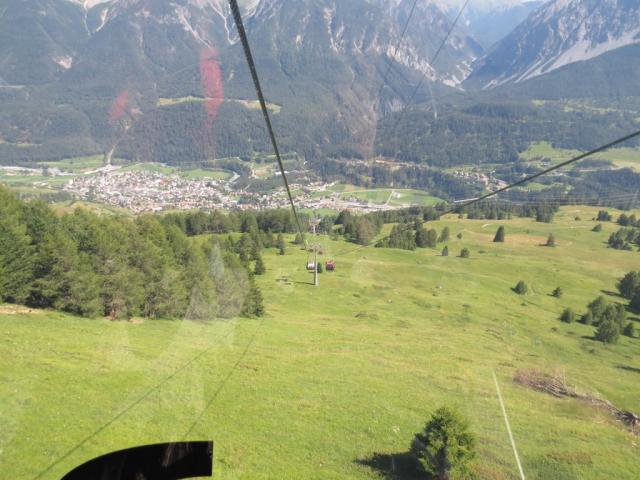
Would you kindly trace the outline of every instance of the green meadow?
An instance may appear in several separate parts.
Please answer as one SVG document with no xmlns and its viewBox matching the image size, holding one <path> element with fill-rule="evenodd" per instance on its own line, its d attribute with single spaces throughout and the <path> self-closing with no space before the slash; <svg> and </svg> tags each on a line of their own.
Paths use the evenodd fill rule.
<svg viewBox="0 0 640 480">
<path fill-rule="evenodd" d="M 492 375 L 496 374 L 527 479 L 635 479 L 638 474 L 638 438 L 608 413 L 575 399 L 558 398 L 520 386 L 512 381 L 517 371 L 529 368 L 564 376 L 568 384 L 632 412 L 640 413 L 640 339 L 621 337 L 617 345 L 605 345 L 592 339 L 594 327 L 557 320 L 566 306 L 580 312 L 599 294 L 616 303 L 615 281 L 627 271 L 640 268 L 640 253 L 608 249 L 605 240 L 618 226 L 604 222 L 602 232 L 591 232 L 597 208 L 565 206 L 550 225 L 522 218 L 502 221 L 470 220 L 449 216 L 428 226 L 451 228 L 450 257 L 439 256 L 442 248 L 407 251 L 358 246 L 321 237 L 325 260 L 334 259 L 337 271 L 320 274 L 320 287 L 312 287 L 312 276 L 304 269 L 308 254 L 289 243 L 285 257 L 270 249 L 263 253 L 268 272 L 258 278 L 268 315 L 261 319 L 214 320 L 209 322 L 170 320 L 111 322 L 0 304 L 0 470 L 4 479 L 58 479 L 73 467 L 100 454 L 130 446 L 184 439 L 214 439 L 214 479 L 404 479 L 391 468 L 407 451 L 413 437 L 439 405 L 452 405 L 467 417 L 478 442 L 473 469 L 482 479 L 515 479 L 519 477 Z M 521 279 L 529 283 L 529 294 L 520 297 L 510 290 Z M 491 242 L 499 224 L 506 228 L 505 244 Z M 541 247 L 550 232 L 556 236 L 556 248 Z M 559 285 L 565 292 L 560 300 L 549 295 Z M 456 256 L 464 246 L 472 252 L 468 260 Z"/>
</svg>

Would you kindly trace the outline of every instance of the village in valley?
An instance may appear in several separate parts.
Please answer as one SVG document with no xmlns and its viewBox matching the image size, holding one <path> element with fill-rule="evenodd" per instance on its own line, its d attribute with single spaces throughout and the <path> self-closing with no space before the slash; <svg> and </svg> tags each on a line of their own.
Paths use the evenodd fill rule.
<svg viewBox="0 0 640 480">
<path fill-rule="evenodd" d="M 90 161 L 65 161 L 25 167 L 0 166 L 0 182 L 15 188 L 26 197 L 43 194 L 71 201 L 82 201 L 125 209 L 135 214 L 173 210 L 212 209 L 262 209 L 287 207 L 288 203 L 286 192 L 279 179 L 280 173 L 274 162 L 251 163 L 250 174 L 242 175 L 231 170 L 199 168 L 191 170 L 158 163 L 103 165 L 98 158 L 89 157 Z M 291 189 L 301 208 L 314 210 L 327 209 L 336 211 L 346 209 L 358 212 L 379 211 L 418 205 L 432 205 L 441 200 L 419 190 L 385 188 L 371 189 L 334 182 L 323 182 L 302 162 L 287 163 L 287 175 L 291 177 Z M 466 181 L 490 189 L 499 187 L 501 182 L 485 172 L 462 170 L 453 173 Z"/>
</svg>

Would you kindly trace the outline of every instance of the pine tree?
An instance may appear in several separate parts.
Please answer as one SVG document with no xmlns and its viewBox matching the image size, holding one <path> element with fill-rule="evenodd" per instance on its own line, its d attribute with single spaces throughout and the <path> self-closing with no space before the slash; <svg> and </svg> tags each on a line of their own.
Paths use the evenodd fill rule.
<svg viewBox="0 0 640 480">
<path fill-rule="evenodd" d="M 434 478 L 442 479 L 459 478 L 465 478 L 469 471 L 468 465 L 475 455 L 475 438 L 469 431 L 468 422 L 456 412 L 446 407 L 441 407 L 433 415 L 422 432 L 416 434 L 411 447 L 412 453 L 416 456 L 427 473 Z"/>
<path fill-rule="evenodd" d="M 254 270 L 254 274 L 257 275 L 262 275 L 266 272 L 266 268 L 263 261 L 262 257 L 259 255 L 256 260 Z"/>
<path fill-rule="evenodd" d="M 601 232 L 603 227 L 602 228 L 602 224 L 598 224 L 594 226 L 592 230 L 594 232 Z"/>
<path fill-rule="evenodd" d="M 607 318 L 599 323 L 596 333 L 595 338 L 600 341 L 604 343 L 616 343 L 620 335 L 620 327 L 617 322 L 612 319 Z"/>
<path fill-rule="evenodd" d="M 520 280 L 516 285 L 513 290 L 514 290 L 514 292 L 520 295 L 525 295 L 528 291 L 528 285 L 522 280 Z"/>
<path fill-rule="evenodd" d="M 29 285 L 32 279 L 33 250 L 24 225 L 19 224 L 15 217 L 9 215 L 4 218 L 0 218 L 0 301 L 23 303 L 27 296 Z"/>
<path fill-rule="evenodd" d="M 442 231 L 438 239 L 438 242 L 445 242 L 449 240 L 450 236 L 450 228 L 445 226 Z"/>
<path fill-rule="evenodd" d="M 442 256 L 447 256 L 449 255 L 449 251 L 448 246 L 445 246 L 442 251 Z"/>
<path fill-rule="evenodd" d="M 277 237 L 276 244 L 277 247 L 279 251 L 279 255 L 285 255 L 285 243 L 283 235 L 280 232 Z"/>
<path fill-rule="evenodd" d="M 260 317 L 264 315 L 265 311 L 263 303 L 263 297 L 252 276 L 249 277 L 249 287 L 242 306 L 241 315 L 245 317 Z"/>
<path fill-rule="evenodd" d="M 546 245 L 548 247 L 555 247 L 555 238 L 553 234 L 551 233 L 550 233 L 547 240 Z"/>
<path fill-rule="evenodd" d="M 493 242 L 504 242 L 505 238 L 505 231 L 503 226 L 500 226 L 497 231 L 494 238 Z"/>
</svg>

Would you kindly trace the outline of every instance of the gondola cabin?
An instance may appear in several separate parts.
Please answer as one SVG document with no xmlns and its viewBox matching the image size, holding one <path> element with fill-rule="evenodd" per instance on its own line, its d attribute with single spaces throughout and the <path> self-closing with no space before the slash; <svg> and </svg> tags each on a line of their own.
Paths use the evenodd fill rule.
<svg viewBox="0 0 640 480">
<path fill-rule="evenodd" d="M 334 261 L 330 260 L 332 261 L 326 261 L 325 266 L 326 271 L 333 271 L 335 270 L 335 266 Z"/>
<path fill-rule="evenodd" d="M 306 266 L 307 270 L 313 271 L 314 269 L 315 271 L 315 262 L 311 261 L 309 261 Z"/>
</svg>

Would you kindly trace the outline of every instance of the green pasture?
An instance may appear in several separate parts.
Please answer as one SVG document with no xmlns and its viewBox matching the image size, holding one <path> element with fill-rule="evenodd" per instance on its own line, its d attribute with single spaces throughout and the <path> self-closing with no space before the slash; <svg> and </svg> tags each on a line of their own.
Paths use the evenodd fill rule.
<svg viewBox="0 0 640 480">
<path fill-rule="evenodd" d="M 431 413 L 441 405 L 452 405 L 465 414 L 477 439 L 477 457 L 472 467 L 481 479 L 519 479 L 492 376 L 496 373 L 527 479 L 636 479 L 638 472 L 638 437 L 607 413 L 574 399 L 561 399 L 514 384 L 515 372 L 529 368 L 562 375 L 570 385 L 613 402 L 618 407 L 640 413 L 640 339 L 623 338 L 610 347 L 592 339 L 594 328 L 557 321 L 566 306 L 582 312 L 589 301 L 602 294 L 615 303 L 615 280 L 631 269 L 640 267 L 640 253 L 608 249 L 605 241 L 617 225 L 604 222 L 602 233 L 591 232 L 597 208 L 575 206 L 564 208 L 551 225 L 520 218 L 504 221 L 468 220 L 450 216 L 426 226 L 451 228 L 450 257 L 439 256 L 441 248 L 406 251 L 365 247 L 321 237 L 325 260 L 334 259 L 337 271 L 320 275 L 320 288 L 311 286 L 312 276 L 304 269 L 308 254 L 289 243 L 285 257 L 270 249 L 263 252 L 268 274 L 256 278 L 265 298 L 266 318 L 201 321 L 149 320 L 142 322 L 112 322 L 0 305 L 0 471 L 5 479 L 58 479 L 73 466 L 106 452 L 136 445 L 184 439 L 215 441 L 214 479 L 349 479 L 404 478 L 391 471 Z M 521 279 L 529 284 L 531 293 L 520 297 L 510 290 Z M 506 242 L 499 245 L 491 241 L 499 225 L 506 226 Z M 541 247 L 550 232 L 556 236 L 556 248 Z M 559 285 L 566 292 L 560 300 L 549 295 Z M 463 246 L 472 251 L 469 260 L 457 257 Z"/>
</svg>

